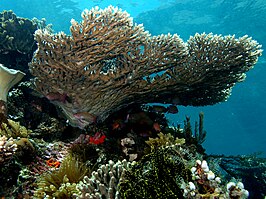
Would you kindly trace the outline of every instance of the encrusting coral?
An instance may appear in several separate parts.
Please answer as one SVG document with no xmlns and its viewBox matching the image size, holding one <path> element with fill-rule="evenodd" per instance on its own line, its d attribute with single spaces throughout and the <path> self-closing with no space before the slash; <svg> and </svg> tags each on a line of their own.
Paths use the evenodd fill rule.
<svg viewBox="0 0 266 199">
<path fill-rule="evenodd" d="M 85 10 L 82 14 L 83 21 L 79 23 L 72 19 L 70 28 L 72 36 L 68 36 L 62 32 L 56 34 L 52 34 L 41 28 L 34 33 L 38 48 L 30 64 L 31 73 L 36 77 L 35 81 L 36 89 L 51 101 L 62 109 L 71 125 L 82 128 L 91 123 L 105 120 L 110 114 L 132 104 L 140 104 L 153 102 L 196 106 L 205 105 L 211 105 L 226 100 L 229 96 L 232 88 L 236 83 L 244 80 L 246 72 L 254 66 L 262 52 L 261 47 L 258 43 L 247 36 L 240 37 L 215 35 L 202 33 L 191 36 L 186 43 L 175 34 L 152 36 L 140 25 L 134 24 L 128 13 L 111 6 L 102 10 L 97 7 L 90 10 Z"/>
</svg>

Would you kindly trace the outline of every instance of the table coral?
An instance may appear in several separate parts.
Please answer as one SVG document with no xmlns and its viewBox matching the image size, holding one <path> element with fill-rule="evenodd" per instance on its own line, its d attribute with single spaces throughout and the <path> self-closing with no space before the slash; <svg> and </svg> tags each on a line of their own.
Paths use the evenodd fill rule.
<svg viewBox="0 0 266 199">
<path fill-rule="evenodd" d="M 134 24 L 128 13 L 120 9 L 111 6 L 102 10 L 97 7 L 90 10 L 85 10 L 82 14 L 82 22 L 71 21 L 71 37 L 64 33 L 52 34 L 45 30 L 40 29 L 35 32 L 35 38 L 38 44 L 38 48 L 30 64 L 30 69 L 35 78 L 35 84 L 37 90 L 61 108 L 72 125 L 82 128 L 91 123 L 104 120 L 112 113 L 132 104 L 139 104 L 153 102 L 198 106 L 203 105 L 211 105 L 226 100 L 229 96 L 232 88 L 236 83 L 244 80 L 246 72 L 252 68 L 261 54 L 261 46 L 254 40 L 247 36 L 240 37 L 215 35 L 202 33 L 191 36 L 186 43 L 176 34 L 152 36 L 140 25 Z"/>
</svg>

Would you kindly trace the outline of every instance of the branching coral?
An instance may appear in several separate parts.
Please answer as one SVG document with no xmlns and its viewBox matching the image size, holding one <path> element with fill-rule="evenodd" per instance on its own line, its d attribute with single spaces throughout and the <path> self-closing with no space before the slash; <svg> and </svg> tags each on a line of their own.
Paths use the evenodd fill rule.
<svg viewBox="0 0 266 199">
<path fill-rule="evenodd" d="M 14 140 L 13 138 L 9 138 L 9 139 L 5 136 L 0 136 L 0 165 L 4 163 L 10 159 L 14 154 L 17 149 L 17 145 Z"/>
<path fill-rule="evenodd" d="M 86 176 L 84 178 L 77 186 L 78 191 L 79 189 L 79 194 L 75 194 L 76 198 L 85 199 L 93 198 L 94 199 L 101 199 L 105 198 L 112 199 L 110 198 L 117 199 L 121 198 L 121 196 L 118 190 L 119 188 L 120 183 L 123 182 L 124 178 L 125 171 L 129 169 L 134 163 L 128 162 L 125 160 L 121 161 L 123 162 L 119 161 L 115 163 L 113 161 L 109 161 L 109 163 L 105 165 L 102 165 L 96 172 L 92 172 L 92 176 L 90 178 Z"/>
<path fill-rule="evenodd" d="M 79 23 L 73 20 L 70 28 L 72 36 L 68 36 L 64 33 L 52 34 L 44 30 L 37 30 L 34 37 L 38 43 L 38 49 L 35 54 L 30 65 L 31 73 L 37 77 L 35 81 L 36 89 L 41 93 L 60 107 L 69 120 L 71 124 L 82 128 L 88 124 L 106 119 L 110 114 L 122 108 L 132 104 L 139 104 L 151 102 L 168 103 L 186 105 L 208 105 L 227 100 L 234 84 L 244 80 L 246 72 L 252 68 L 261 54 L 261 47 L 257 42 L 246 36 L 237 39 L 233 36 L 225 36 L 209 34 L 197 34 L 189 39 L 187 43 L 183 42 L 177 35 L 168 35 L 151 36 L 144 30 L 143 26 L 134 24 L 128 13 L 124 12 L 117 8 L 110 6 L 103 10 L 96 7 L 90 10 L 85 10 L 82 14 L 83 21 Z"/>
</svg>

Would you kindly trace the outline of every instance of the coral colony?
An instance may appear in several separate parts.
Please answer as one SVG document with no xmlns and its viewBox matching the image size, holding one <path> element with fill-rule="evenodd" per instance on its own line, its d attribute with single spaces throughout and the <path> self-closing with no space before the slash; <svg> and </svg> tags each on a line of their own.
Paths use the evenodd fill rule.
<svg viewBox="0 0 266 199">
<path fill-rule="evenodd" d="M 11 11 L 0 12 L 0 78 L 1 83 L 0 116 L 0 196 L 8 198 L 86 198 L 91 199 L 148 198 L 152 199 L 201 198 L 220 199 L 224 198 L 241 199 L 258 196 L 262 197 L 266 187 L 263 177 L 265 173 L 265 160 L 249 156 L 239 158 L 239 164 L 243 170 L 236 175 L 222 164 L 225 157 L 214 157 L 207 155 L 201 145 L 207 136 L 203 124 L 203 113 L 199 113 L 199 120 L 193 129 L 189 116 L 185 119 L 184 126 L 169 126 L 164 113 L 178 114 L 178 105 L 204 106 L 226 101 L 234 85 L 244 80 L 246 72 L 253 68 L 262 52 L 261 47 L 256 41 L 247 36 L 240 37 L 209 34 L 195 34 L 185 42 L 176 34 L 152 36 L 142 25 L 134 24 L 128 13 L 112 6 L 103 9 L 93 8 L 82 13 L 83 20 L 79 23 L 71 19 L 70 36 L 62 32 L 53 35 L 50 27 L 42 21 L 19 18 Z M 15 70 L 10 69 L 13 64 L 9 58 L 21 59 L 22 54 L 31 59 L 28 70 L 17 65 Z M 246 162 L 256 166 L 256 171 L 248 170 L 260 177 L 250 179 L 244 172 L 250 168 L 242 165 Z M 32 81 L 25 80 L 14 89 L 10 89 L 21 80 L 25 74 Z M 162 103 L 167 105 L 147 105 L 147 103 Z M 254 183 L 262 183 L 254 188 Z"/>
<path fill-rule="evenodd" d="M 83 21 L 79 23 L 72 19 L 70 28 L 71 37 L 61 32 L 57 34 L 52 34 L 45 29 L 40 29 L 35 32 L 35 37 L 38 47 L 30 64 L 30 69 L 35 78 L 35 85 L 37 90 L 49 99 L 53 95 L 52 102 L 61 108 L 71 125 L 78 126 L 82 128 L 89 124 L 105 120 L 110 114 L 132 104 L 139 104 L 156 102 L 180 105 L 191 105 L 195 106 L 210 105 L 226 100 L 229 96 L 232 88 L 236 83 L 244 80 L 246 72 L 252 68 L 261 54 L 261 47 L 257 42 L 246 36 L 239 38 L 232 36 L 225 36 L 209 34 L 197 34 L 185 42 L 175 34 L 152 36 L 140 25 L 134 24 L 128 13 L 111 6 L 103 10 L 96 7 L 90 10 L 85 10 L 82 14 Z"/>
</svg>

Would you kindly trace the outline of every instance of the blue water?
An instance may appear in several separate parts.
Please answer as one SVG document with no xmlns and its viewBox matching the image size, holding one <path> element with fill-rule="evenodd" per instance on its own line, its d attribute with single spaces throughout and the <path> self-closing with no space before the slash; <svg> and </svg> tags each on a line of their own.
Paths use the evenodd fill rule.
<svg viewBox="0 0 266 199">
<path fill-rule="evenodd" d="M 260 0 L 181 0 L 172 1 L 162 0 L 144 0 L 112 1 L 98 0 L 88 1 L 82 0 L 76 1 L 72 0 L 0 0 L 0 11 L 12 9 L 18 16 L 30 18 L 36 17 L 40 19 L 45 17 L 48 23 L 52 23 L 54 31 L 64 31 L 69 33 L 70 19 L 81 20 L 80 14 L 83 9 L 98 6 L 103 8 L 111 4 L 120 7 L 130 13 L 137 23 L 143 23 L 145 28 L 155 35 L 164 33 L 177 33 L 185 40 L 197 32 L 201 33 L 203 32 L 227 35 L 228 34 L 239 36 L 247 34 L 252 37 L 265 47 L 266 45 L 266 0 Z M 207 138 L 204 145 L 208 153 L 233 155 L 238 154 L 249 154 L 257 152 L 263 152 L 266 157 L 266 90 L 265 86 L 266 66 L 266 58 L 265 52 L 254 69 L 247 73 L 247 77 L 245 81 L 236 85 L 233 90 L 232 94 L 228 101 L 223 103 L 212 106 L 194 108 L 192 107 L 179 107 L 179 114 L 175 115 L 168 115 L 170 122 L 175 124 L 182 123 L 185 115 L 191 116 L 192 121 L 197 120 L 199 111 L 205 112 L 205 128 L 207 132 Z"/>
</svg>

